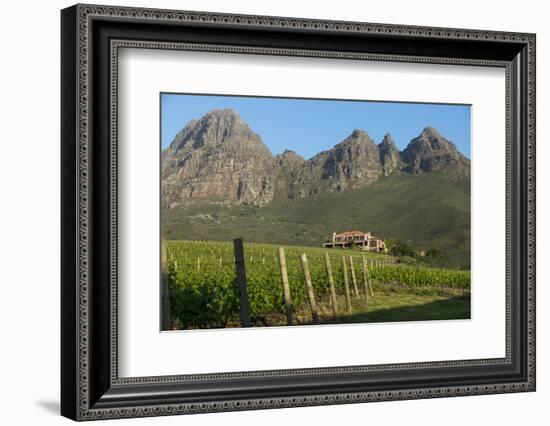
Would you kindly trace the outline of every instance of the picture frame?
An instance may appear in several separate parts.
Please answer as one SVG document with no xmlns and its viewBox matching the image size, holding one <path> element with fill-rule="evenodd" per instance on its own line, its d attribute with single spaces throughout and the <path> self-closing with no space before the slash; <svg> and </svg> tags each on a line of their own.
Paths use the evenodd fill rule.
<svg viewBox="0 0 550 426">
<path fill-rule="evenodd" d="M 534 34 L 260 16 L 87 5 L 79 4 L 61 11 L 62 92 L 61 149 L 62 234 L 61 297 L 61 414 L 73 420 L 86 420 L 258 409 L 535 391 L 535 38 Z M 139 377 L 119 377 L 117 260 L 121 254 L 118 250 L 117 119 L 117 89 L 121 77 L 117 73 L 117 49 L 124 47 L 151 49 L 189 49 L 280 57 L 293 54 L 301 57 L 498 67 L 506 71 L 506 206 L 506 328 L 505 357 L 370 365 L 328 365 L 321 368 L 289 369 Z"/>
</svg>

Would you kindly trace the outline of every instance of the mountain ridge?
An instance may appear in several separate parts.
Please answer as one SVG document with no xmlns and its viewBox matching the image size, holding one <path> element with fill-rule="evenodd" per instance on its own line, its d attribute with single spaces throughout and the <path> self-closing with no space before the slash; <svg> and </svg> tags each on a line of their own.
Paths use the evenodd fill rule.
<svg viewBox="0 0 550 426">
<path fill-rule="evenodd" d="M 266 206 L 274 199 L 276 190 L 290 199 L 304 198 L 324 193 L 341 192 L 360 188 L 374 184 L 382 177 L 400 173 L 415 174 L 429 173 L 440 170 L 451 170 L 455 180 L 469 178 L 470 160 L 463 156 L 453 143 L 442 136 L 435 128 L 428 126 L 400 152 L 390 134 L 386 134 L 380 143 L 376 144 L 365 130 L 355 129 L 344 140 L 306 160 L 292 150 L 286 150 L 281 154 L 273 155 L 269 149 L 237 112 L 231 109 L 219 109 L 210 111 L 198 119 L 189 121 L 161 153 L 162 204 L 164 208 L 181 207 L 197 201 L 206 201 L 216 204 L 229 204 Z"/>
</svg>

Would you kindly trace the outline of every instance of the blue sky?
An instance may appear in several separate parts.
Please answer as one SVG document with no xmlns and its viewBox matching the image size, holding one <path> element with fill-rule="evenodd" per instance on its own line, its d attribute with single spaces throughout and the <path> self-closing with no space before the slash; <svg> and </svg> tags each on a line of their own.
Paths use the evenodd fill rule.
<svg viewBox="0 0 550 426">
<path fill-rule="evenodd" d="M 197 119 L 213 109 L 231 108 L 238 112 L 254 132 L 258 134 L 274 155 L 281 153 L 286 149 L 293 150 L 307 159 L 321 151 L 329 149 L 343 140 L 355 129 L 366 130 L 375 143 L 380 143 L 386 133 L 391 133 L 397 147 L 401 150 L 428 125 L 434 127 L 446 138 L 452 141 L 465 156 L 470 158 L 470 105 L 462 105 L 359 101 L 323 100 L 229 96 L 173 94 L 162 93 L 161 98 L 161 142 L 163 148 L 167 147 L 178 132 L 192 119 Z"/>
</svg>

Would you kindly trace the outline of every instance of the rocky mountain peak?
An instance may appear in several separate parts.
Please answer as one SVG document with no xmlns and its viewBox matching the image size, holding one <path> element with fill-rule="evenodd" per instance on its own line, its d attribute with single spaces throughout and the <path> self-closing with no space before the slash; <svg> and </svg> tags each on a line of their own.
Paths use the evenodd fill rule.
<svg viewBox="0 0 550 426">
<path fill-rule="evenodd" d="M 299 155 L 294 151 L 285 149 L 283 153 L 275 156 L 277 163 L 282 170 L 287 171 L 291 171 L 302 165 L 305 161 L 303 157 Z"/>
<path fill-rule="evenodd" d="M 378 148 L 381 153 L 391 152 L 395 151 L 399 152 L 399 151 L 390 133 L 386 133 L 382 141 L 378 144 Z"/>
<path fill-rule="evenodd" d="M 331 189 L 338 191 L 342 191 L 355 186 L 367 185 L 377 180 L 381 170 L 378 148 L 366 131 L 356 129 L 343 141 L 328 151 L 328 157 L 324 165 L 324 169 L 322 177 L 332 179 Z"/>
<path fill-rule="evenodd" d="M 277 156 L 281 158 L 294 159 L 302 159 L 303 161 L 303 157 L 296 153 L 295 151 L 291 150 L 285 149 L 282 154 L 280 154 Z"/>
<path fill-rule="evenodd" d="M 170 149 L 175 152 L 181 149 L 198 149 L 204 146 L 214 146 L 222 144 L 229 140 L 261 140 L 258 136 L 254 134 L 237 112 L 231 109 L 218 109 L 209 112 L 198 119 L 192 120 L 178 133 L 170 145 Z"/>
<path fill-rule="evenodd" d="M 427 126 L 422 130 L 421 135 L 424 135 L 438 137 L 442 137 L 440 133 L 439 133 L 437 129 L 431 126 Z"/>
<path fill-rule="evenodd" d="M 212 202 L 263 205 L 271 201 L 273 194 L 273 176 L 276 165 L 274 157 L 258 136 L 249 127 L 235 111 L 230 109 L 212 110 L 197 120 L 190 121 L 176 136 L 168 148 L 162 154 L 163 205 L 170 207 L 188 204 L 195 201 L 207 200 Z"/>
<path fill-rule="evenodd" d="M 400 167 L 400 156 L 399 151 L 390 133 L 386 133 L 382 141 L 378 146 L 380 161 L 382 165 L 384 175 L 387 176 Z"/>
<path fill-rule="evenodd" d="M 463 156 L 452 142 L 446 139 L 433 127 L 425 127 L 419 135 L 412 140 L 402 153 L 402 158 L 407 165 L 405 169 L 407 172 L 416 173 L 436 171 L 452 164 L 457 164 L 460 166 L 469 166 L 469 160 Z"/>
<path fill-rule="evenodd" d="M 221 127 L 225 129 L 232 129 L 240 127 L 244 127 L 248 128 L 248 125 L 235 110 L 228 108 L 224 109 L 218 109 L 212 110 L 207 113 L 201 117 L 199 121 L 205 125 Z"/>
<path fill-rule="evenodd" d="M 352 131 L 352 133 L 339 144 L 336 146 L 356 143 L 361 143 L 374 144 L 374 142 L 366 131 L 361 129 L 356 129 Z"/>
<path fill-rule="evenodd" d="M 389 132 L 377 146 L 366 131 L 356 128 L 341 142 L 307 160 L 290 149 L 274 157 L 261 139 L 235 111 L 230 109 L 221 109 L 211 111 L 198 119 L 189 121 L 175 137 L 169 147 L 162 152 L 162 194 L 163 206 L 168 208 L 188 205 L 195 202 L 205 202 L 219 204 L 248 204 L 263 206 L 272 201 L 276 189 L 291 198 L 298 198 L 330 192 L 340 192 L 371 185 L 382 177 L 395 173 L 423 173 L 443 169 L 452 171 L 454 177 L 469 176 L 469 160 L 460 153 L 452 142 L 446 139 L 433 127 L 426 127 L 403 151 L 399 151 Z"/>
<path fill-rule="evenodd" d="M 389 132 L 385 134 L 382 141 L 379 145 L 379 147 L 382 146 L 394 146 L 395 148 L 395 144 L 392 137 L 391 132 L 390 134 Z"/>
<path fill-rule="evenodd" d="M 418 138 L 417 143 L 422 144 L 429 149 L 435 150 L 440 149 L 452 149 L 457 150 L 453 143 L 444 138 L 435 128 L 431 127 L 425 127 L 422 131 Z"/>
</svg>

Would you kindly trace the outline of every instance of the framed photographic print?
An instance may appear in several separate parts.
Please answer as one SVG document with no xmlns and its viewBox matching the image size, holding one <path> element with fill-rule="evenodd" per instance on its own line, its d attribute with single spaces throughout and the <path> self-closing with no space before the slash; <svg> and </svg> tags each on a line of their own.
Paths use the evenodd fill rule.
<svg viewBox="0 0 550 426">
<path fill-rule="evenodd" d="M 85 420 L 528 391 L 535 391 L 535 37 L 531 34 L 86 5 L 77 5 L 61 11 L 62 46 L 62 415 L 75 420 Z"/>
</svg>

